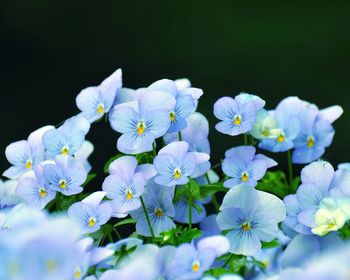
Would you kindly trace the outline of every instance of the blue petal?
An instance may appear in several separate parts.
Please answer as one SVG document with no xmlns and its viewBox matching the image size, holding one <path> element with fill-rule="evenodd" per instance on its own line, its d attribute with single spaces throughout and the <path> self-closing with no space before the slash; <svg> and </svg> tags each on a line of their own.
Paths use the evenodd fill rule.
<svg viewBox="0 0 350 280">
<path fill-rule="evenodd" d="M 253 160 L 256 151 L 255 147 L 251 146 L 239 146 L 230 149 L 225 152 L 225 157 L 228 158 L 239 158 L 246 162 L 249 162 Z"/>
<path fill-rule="evenodd" d="M 110 164 L 109 169 L 109 173 L 111 174 L 120 176 L 127 180 L 131 179 L 134 173 L 138 163 L 135 157 L 131 156 L 124 156 L 115 160 Z"/>
<path fill-rule="evenodd" d="M 214 107 L 214 116 L 220 120 L 223 120 L 232 122 L 233 118 L 235 114 L 238 110 L 236 101 L 233 98 L 229 97 L 223 97 L 221 98 L 215 102 Z M 224 127 L 220 128 L 225 130 Z M 216 129 L 221 132 L 218 128 Z"/>
<path fill-rule="evenodd" d="M 132 107 L 121 105 L 118 106 L 114 107 L 113 111 L 110 116 L 109 120 L 110 120 L 111 127 L 116 131 L 120 132 L 121 133 L 125 133 L 133 131 L 136 132 L 136 126 L 139 121 L 138 114 Z"/>
<path fill-rule="evenodd" d="M 236 254 L 248 256 L 253 256 L 257 253 L 258 253 L 261 248 L 261 243 L 257 235 L 252 231 L 247 232 L 243 231 L 240 229 L 236 229 L 236 230 L 229 232 L 226 236 L 229 240 L 231 245 L 230 252 L 234 254 Z"/>
<path fill-rule="evenodd" d="M 136 135 L 135 132 L 129 132 L 120 136 L 117 142 L 117 147 L 119 151 L 124 153 L 127 154 L 137 154 L 150 151 L 152 150 L 152 143 L 154 142 L 154 138 L 151 134 L 146 132 L 141 136 Z"/>
</svg>

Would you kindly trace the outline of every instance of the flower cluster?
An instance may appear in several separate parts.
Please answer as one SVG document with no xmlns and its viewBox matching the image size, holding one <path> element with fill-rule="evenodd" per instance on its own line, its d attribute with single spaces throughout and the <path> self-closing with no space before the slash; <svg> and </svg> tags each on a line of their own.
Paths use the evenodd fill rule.
<svg viewBox="0 0 350 280">
<path fill-rule="evenodd" d="M 241 93 L 234 97 L 223 97 L 216 101 L 213 113 L 219 121 L 215 127 L 217 131 L 230 136 L 242 137 L 242 145 L 229 148 L 220 161 L 212 166 L 210 158 L 209 124 L 207 118 L 196 110 L 203 91 L 192 86 L 188 79 L 170 80 L 164 78 L 138 90 L 123 87 L 122 72 L 119 68 L 99 85 L 85 88 L 75 97 L 79 112 L 58 126 L 47 125 L 31 133 L 27 139 L 12 143 L 6 148 L 5 155 L 11 166 L 2 174 L 9 180 L 0 182 L 0 279 L 53 280 L 57 279 L 114 280 L 201 279 L 205 280 L 276 279 L 349 279 L 350 244 L 346 241 L 350 236 L 350 163 L 340 164 L 337 171 L 324 157 L 325 150 L 332 142 L 335 132 L 332 124 L 343 112 L 339 105 L 320 110 L 315 105 L 295 97 L 283 99 L 273 111 L 265 109 L 265 101 L 256 95 Z M 94 150 L 93 144 L 85 139 L 95 122 L 104 120 L 118 133 L 117 152 L 104 165 L 105 177 L 100 187 L 89 184 L 96 176 L 88 158 Z M 278 169 L 273 154 L 286 152 L 288 161 L 288 172 Z M 293 164 L 304 164 L 300 176 L 293 176 Z"/>
</svg>

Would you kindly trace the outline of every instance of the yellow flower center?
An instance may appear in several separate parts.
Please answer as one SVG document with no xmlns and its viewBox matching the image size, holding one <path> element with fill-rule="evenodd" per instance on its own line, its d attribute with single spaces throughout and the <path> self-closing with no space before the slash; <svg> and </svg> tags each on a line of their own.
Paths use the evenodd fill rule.
<svg viewBox="0 0 350 280">
<path fill-rule="evenodd" d="M 42 187 L 41 189 L 40 187 L 39 193 L 41 198 L 45 198 L 47 194 L 47 193 L 46 189 Z"/>
<path fill-rule="evenodd" d="M 241 227 L 243 229 L 241 230 L 247 231 L 251 230 L 251 227 L 249 223 L 248 222 L 244 222 Z"/>
<path fill-rule="evenodd" d="M 28 170 L 32 168 L 32 160 L 27 160 L 26 165 L 25 163 L 25 168 Z"/>
<path fill-rule="evenodd" d="M 162 209 L 158 208 L 156 208 L 155 211 L 155 215 L 159 218 L 165 215 L 164 214 L 164 213 Z"/>
<path fill-rule="evenodd" d="M 171 122 L 174 122 L 176 119 L 176 114 L 174 112 L 170 112 L 169 114 Z"/>
<path fill-rule="evenodd" d="M 48 260 L 46 263 L 46 267 L 49 272 L 52 272 L 56 270 L 57 268 L 57 262 L 54 260 Z"/>
<path fill-rule="evenodd" d="M 192 266 L 192 270 L 193 272 L 197 272 L 198 271 L 200 267 L 200 263 L 198 261 L 194 261 L 196 262 L 193 262 Z"/>
<path fill-rule="evenodd" d="M 104 113 L 104 104 L 100 103 L 101 104 L 98 104 L 97 110 L 98 114 L 100 114 Z"/>
<path fill-rule="evenodd" d="M 140 122 L 137 126 L 137 131 L 138 135 L 143 135 L 145 131 L 145 127 L 146 129 L 144 122 Z"/>
<path fill-rule="evenodd" d="M 91 227 L 93 227 L 96 223 L 96 219 L 92 217 L 90 218 L 89 218 L 88 222 L 88 226 Z"/>
<path fill-rule="evenodd" d="M 243 182 L 247 182 L 249 178 L 249 174 L 247 172 L 243 172 L 241 176 L 242 183 Z"/>
<path fill-rule="evenodd" d="M 280 143 L 285 141 L 285 135 L 282 133 L 278 135 L 277 139 L 278 143 L 279 141 Z"/>
<path fill-rule="evenodd" d="M 177 169 L 175 169 L 173 175 L 174 178 L 177 179 L 181 178 L 182 174 L 181 175 L 181 170 Z"/>
<path fill-rule="evenodd" d="M 331 229 L 335 227 L 336 226 L 335 222 L 331 221 L 333 222 L 331 222 L 328 224 L 328 228 Z"/>
<path fill-rule="evenodd" d="M 77 279 L 80 279 L 81 277 L 81 269 L 79 268 L 77 268 L 74 273 L 74 277 Z"/>
<path fill-rule="evenodd" d="M 61 154 L 66 155 L 70 154 L 69 153 L 69 148 L 66 146 L 64 146 L 61 151 Z"/>
<path fill-rule="evenodd" d="M 310 148 L 314 147 L 315 143 L 315 139 L 311 136 L 309 138 L 308 136 L 307 143 L 307 147 Z"/>
<path fill-rule="evenodd" d="M 234 125 L 239 126 L 241 124 L 242 118 L 240 115 L 236 115 L 235 117 L 234 115 L 233 123 Z"/>
<path fill-rule="evenodd" d="M 126 193 L 126 198 L 127 200 L 131 200 L 133 197 L 133 193 L 129 190 L 127 190 Z"/>
<path fill-rule="evenodd" d="M 67 184 L 66 180 L 62 179 L 61 181 L 60 179 L 59 186 L 61 189 L 66 189 L 67 185 Z"/>
</svg>

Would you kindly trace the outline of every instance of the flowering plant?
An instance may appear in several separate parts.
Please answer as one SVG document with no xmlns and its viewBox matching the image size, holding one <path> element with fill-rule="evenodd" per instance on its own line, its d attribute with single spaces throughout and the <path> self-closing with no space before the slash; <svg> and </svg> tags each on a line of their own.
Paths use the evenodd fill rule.
<svg viewBox="0 0 350 280">
<path fill-rule="evenodd" d="M 214 105 L 214 115 L 219 121 L 215 127 L 218 132 L 232 136 L 242 136 L 242 145 L 227 150 L 221 162 L 211 165 L 210 158 L 209 125 L 205 116 L 196 111 L 203 90 L 191 86 L 189 80 L 160 80 L 146 87 L 135 90 L 122 87 L 122 73 L 119 69 L 97 86 L 82 89 L 75 100 L 80 113 L 69 118 L 60 127 L 46 126 L 31 133 L 27 139 L 11 143 L 4 152 L 11 166 L 2 174 L 9 179 L 0 183 L 0 279 L 24 279 L 29 280 L 52 279 L 121 280 L 195 279 L 292 279 L 348 279 L 349 273 L 350 246 L 346 241 L 350 235 L 350 163 L 341 164 L 336 171 L 329 162 L 320 159 L 332 142 L 335 132 L 332 124 L 343 112 L 339 105 L 324 109 L 295 97 L 289 97 L 281 101 L 275 110 L 265 110 L 265 101 L 255 95 L 241 93 L 234 97 L 221 97 Z M 94 123 L 104 118 L 119 135 L 116 154 L 104 165 L 105 178 L 101 187 L 91 191 L 90 182 L 96 177 L 88 160 L 95 147 L 86 138 Z M 287 153 L 288 175 L 278 169 L 272 153 Z M 299 176 L 293 176 L 293 164 L 305 164 Z M 336 250 L 337 264 L 333 263 Z"/>
</svg>

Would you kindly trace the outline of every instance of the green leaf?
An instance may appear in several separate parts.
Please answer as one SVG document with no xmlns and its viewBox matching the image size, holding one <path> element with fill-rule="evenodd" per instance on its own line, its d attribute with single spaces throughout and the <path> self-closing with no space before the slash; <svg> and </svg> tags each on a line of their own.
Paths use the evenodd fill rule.
<svg viewBox="0 0 350 280">
<path fill-rule="evenodd" d="M 186 193 L 187 191 L 186 186 L 176 186 L 175 191 L 174 197 L 173 199 L 173 203 L 176 204 L 180 201 L 181 197 L 183 197 Z"/>
<path fill-rule="evenodd" d="M 170 245 L 177 246 L 183 243 L 189 243 L 194 239 L 199 237 L 203 234 L 202 233 L 201 231 L 195 228 L 190 229 L 186 228 L 183 228 L 180 226 L 177 227 L 172 229 L 166 232 L 161 233 L 162 238 L 158 240 L 163 244 L 161 245 Z"/>
<path fill-rule="evenodd" d="M 109 172 L 109 167 L 112 162 L 117 159 L 125 155 L 121 153 L 118 153 L 118 154 L 112 157 L 105 163 L 104 168 L 104 173 L 108 174 Z"/>
<path fill-rule="evenodd" d="M 223 275 L 226 274 L 230 274 L 231 272 L 230 270 L 223 268 L 214 268 L 212 269 L 211 269 L 205 272 L 204 274 L 208 276 L 212 276 L 218 278 Z"/>
<path fill-rule="evenodd" d="M 344 240 L 349 240 L 350 238 L 350 222 L 347 222 L 338 232 L 339 236 Z"/>
<path fill-rule="evenodd" d="M 280 246 L 280 244 L 276 239 L 274 240 L 273 240 L 269 242 L 261 242 L 262 244 L 262 248 L 266 249 L 269 248 L 274 248 Z"/>
<path fill-rule="evenodd" d="M 131 218 L 128 219 L 126 219 L 119 222 L 114 225 L 114 227 L 118 227 L 124 225 L 131 224 L 135 224 L 136 222 L 137 221 Z"/>
<path fill-rule="evenodd" d="M 218 192 L 226 192 L 230 189 L 228 189 L 224 187 L 222 182 L 217 182 L 219 183 L 204 185 L 200 186 L 200 194 L 203 198 L 214 194 Z"/>
<path fill-rule="evenodd" d="M 273 172 L 267 172 L 262 180 L 258 184 L 256 188 L 258 190 L 265 191 L 275 195 L 282 199 L 287 195 L 291 193 L 288 185 L 286 181 L 286 177 L 283 171 L 275 171 Z"/>
<path fill-rule="evenodd" d="M 146 152 L 144 153 L 143 153 L 135 155 L 135 156 L 137 160 L 139 165 L 142 164 L 148 163 L 152 163 L 153 162 L 154 156 L 151 154 L 147 152 Z"/>
<path fill-rule="evenodd" d="M 87 178 L 82 186 L 82 187 L 86 187 L 93 179 L 97 177 L 97 174 L 91 173 L 92 174 L 88 174 Z"/>
<path fill-rule="evenodd" d="M 189 185 L 189 189 L 193 198 L 198 199 L 198 200 L 201 199 L 200 194 L 200 188 L 196 181 L 194 179 L 190 178 Z"/>
</svg>

